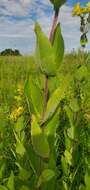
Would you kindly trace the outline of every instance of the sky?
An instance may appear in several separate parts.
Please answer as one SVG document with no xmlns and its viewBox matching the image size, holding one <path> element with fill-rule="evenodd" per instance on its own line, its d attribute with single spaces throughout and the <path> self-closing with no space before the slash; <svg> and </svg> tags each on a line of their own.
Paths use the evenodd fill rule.
<svg viewBox="0 0 90 190">
<path fill-rule="evenodd" d="M 50 24 L 52 20 L 53 16 L 53 8 L 49 1 L 50 0 L 0 0 L 0 51 L 1 51 L 7 48 L 18 49 L 19 49 L 22 54 L 30 54 L 34 53 L 35 47 L 35 40 L 36 40 L 34 32 L 34 26 L 36 20 L 40 23 L 43 30 L 47 35 L 49 35 L 50 29 Z M 80 36 L 79 25 L 80 21 L 78 17 L 72 17 L 72 6 L 77 2 L 79 2 L 76 0 L 67 0 L 67 3 L 63 6 L 62 6 L 59 17 L 59 22 L 61 23 L 62 31 L 63 36 L 65 41 L 65 50 L 68 51 L 72 51 L 72 49 L 78 49 L 80 46 L 79 39 L 80 41 Z M 87 2 L 89 1 L 85 0 L 80 0 L 81 4 L 83 5 Z M 87 46 L 88 51 L 90 48 L 90 42 L 89 42 Z M 88 35 L 90 41 L 90 32 Z"/>
</svg>

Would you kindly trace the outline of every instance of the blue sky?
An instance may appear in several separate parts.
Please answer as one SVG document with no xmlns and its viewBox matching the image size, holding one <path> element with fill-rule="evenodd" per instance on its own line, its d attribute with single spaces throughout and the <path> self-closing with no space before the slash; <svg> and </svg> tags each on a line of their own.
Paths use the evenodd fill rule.
<svg viewBox="0 0 90 190">
<path fill-rule="evenodd" d="M 53 10 L 49 0 L 0 0 L 0 51 L 6 48 L 9 48 L 18 49 L 24 54 L 30 54 L 34 52 L 35 46 L 35 35 L 33 30 L 35 21 L 41 22 L 40 23 L 44 31 L 48 36 L 50 29 L 50 25 L 52 18 L 53 14 Z M 62 8 L 60 12 L 59 19 L 60 22 L 62 27 L 62 31 L 65 41 L 65 45 L 66 51 L 70 51 L 74 48 L 76 49 L 80 47 L 79 40 L 80 35 L 79 28 L 79 18 L 75 17 L 74 19 L 71 14 L 72 10 L 72 5 L 79 1 L 75 0 L 67 0 L 67 2 Z M 80 0 L 81 4 L 83 5 L 87 2 L 89 1 L 85 0 Z M 86 49 L 90 49 L 90 41 Z M 90 39 L 90 34 L 88 34 L 88 35 Z"/>
<path fill-rule="evenodd" d="M 85 5 L 89 0 L 67 0 L 67 2 L 69 5 L 73 5 L 78 2 L 80 2 L 81 5 Z"/>
</svg>

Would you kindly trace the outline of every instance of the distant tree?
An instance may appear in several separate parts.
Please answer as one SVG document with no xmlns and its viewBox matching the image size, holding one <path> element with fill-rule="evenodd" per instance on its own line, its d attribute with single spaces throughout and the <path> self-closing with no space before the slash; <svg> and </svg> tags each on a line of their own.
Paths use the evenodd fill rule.
<svg viewBox="0 0 90 190">
<path fill-rule="evenodd" d="M 15 49 L 14 51 L 14 55 L 17 55 L 15 56 L 20 55 L 21 55 L 19 51 L 20 50 Z"/>
<path fill-rule="evenodd" d="M 20 50 L 15 49 L 15 50 L 10 49 L 7 49 L 3 50 L 0 54 L 2 56 L 9 56 L 7 55 L 16 56 L 20 56 L 22 54 L 18 51 Z"/>
</svg>

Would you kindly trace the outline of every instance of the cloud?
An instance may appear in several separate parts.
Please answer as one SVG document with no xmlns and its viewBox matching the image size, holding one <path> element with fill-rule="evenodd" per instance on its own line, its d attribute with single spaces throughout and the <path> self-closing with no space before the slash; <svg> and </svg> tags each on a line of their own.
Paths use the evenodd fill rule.
<svg viewBox="0 0 90 190">
<path fill-rule="evenodd" d="M 50 0 L 0 0 L 0 50 L 7 48 L 15 48 L 20 49 L 21 52 L 27 54 L 34 52 L 35 44 L 35 35 L 33 29 L 34 31 L 34 23 L 36 20 L 40 23 L 44 31 L 48 36 L 50 31 L 51 21 L 53 18 L 53 9 L 49 1 Z M 59 18 L 60 24 L 61 22 L 62 31 L 65 41 L 65 45 L 66 51 L 69 51 L 80 46 L 79 41 L 80 32 L 79 31 L 79 18 L 75 17 L 74 19 L 71 14 L 73 8 L 66 5 L 64 5 L 61 9 Z"/>
<path fill-rule="evenodd" d="M 0 0 L 0 11 L 2 16 L 24 16 L 22 17 L 28 16 L 33 13 L 32 12 L 33 10 L 33 12 L 38 10 L 34 9 L 38 7 L 38 9 L 42 11 L 43 10 L 50 5 L 49 1 L 47 0 L 46 1 L 44 0 L 42 4 L 42 0 Z M 39 4 L 39 8 L 38 6 Z"/>
<path fill-rule="evenodd" d="M 19 1 L 15 0 L 0 0 L 0 11 L 3 16 L 6 16 L 4 15 L 9 16 L 24 16 L 28 15 L 28 11 L 26 10 L 28 10 L 28 6 L 30 6 L 31 0 L 17 0 Z"/>
</svg>

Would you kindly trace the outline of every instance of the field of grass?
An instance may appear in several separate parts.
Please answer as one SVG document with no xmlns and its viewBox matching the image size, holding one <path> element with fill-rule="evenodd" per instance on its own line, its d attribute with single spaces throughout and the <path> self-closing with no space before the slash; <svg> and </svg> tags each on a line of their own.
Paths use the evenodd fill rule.
<svg viewBox="0 0 90 190">
<path fill-rule="evenodd" d="M 26 79 L 28 74 L 30 73 L 34 73 L 35 69 L 33 57 L 28 57 L 22 56 L 18 57 L 10 56 L 1 56 L 0 59 L 0 103 L 2 104 L 6 102 L 7 103 L 11 102 L 16 89 L 18 84 L 20 83 L 24 85 Z M 89 57 L 88 53 L 87 53 L 84 55 L 83 56 L 80 52 L 78 53 L 74 53 L 76 52 L 69 54 L 67 54 L 64 59 L 64 64 L 62 65 L 62 69 L 63 73 L 71 73 L 73 74 L 77 68 L 81 65 L 87 65 L 88 69 L 89 70 L 90 70 Z"/>
<path fill-rule="evenodd" d="M 33 58 L 31 57 L 20 57 L 22 56 L 18 57 L 10 56 L 11 57 L 7 56 L 1 56 L 0 59 L 0 102 L 1 104 L 5 103 L 10 105 L 10 102 L 12 102 L 12 99 L 18 84 L 21 83 L 19 84 L 24 84 L 24 83 L 29 72 L 33 72 Z"/>
<path fill-rule="evenodd" d="M 62 157 L 65 147 L 69 150 L 66 146 L 70 146 L 69 142 L 66 144 L 65 138 L 67 141 L 66 135 L 66 127 L 72 126 L 72 118 L 69 111 L 66 110 L 67 118 L 65 115 L 65 110 L 62 110 L 60 117 L 60 122 L 59 127 L 57 130 L 57 140 L 56 138 L 57 144 L 57 164 L 58 172 L 57 181 L 57 186 L 56 190 L 63 186 L 63 190 L 69 190 L 69 185 L 71 182 L 70 190 L 80 190 L 84 189 L 84 177 L 85 175 L 89 179 L 86 175 L 86 171 L 85 167 L 87 163 L 89 169 L 90 171 L 90 139 L 87 145 L 87 140 L 90 136 L 90 57 L 89 53 L 85 53 L 79 52 L 78 53 L 72 52 L 72 53 L 65 55 L 63 62 L 60 68 L 59 74 L 61 77 L 60 82 L 62 81 L 63 77 L 67 75 L 74 76 L 74 82 L 70 91 L 67 91 L 67 96 L 70 101 L 72 91 L 74 91 L 77 99 L 79 103 L 80 109 L 78 109 L 77 103 L 73 102 L 71 106 L 72 113 L 75 111 L 73 121 L 76 126 L 80 127 L 78 132 L 81 135 L 77 137 L 80 142 L 75 142 L 79 148 L 74 150 L 74 155 L 72 156 L 73 160 L 74 160 L 71 165 L 70 155 L 67 155 L 68 164 L 67 162 L 62 164 L 61 161 L 64 156 Z M 17 108 L 17 100 L 16 103 L 14 97 L 17 96 L 17 90 L 21 85 L 23 89 L 27 79 L 29 75 L 33 75 L 36 81 L 36 73 L 39 77 L 39 71 L 35 67 L 35 63 L 33 57 L 28 57 L 22 56 L 18 57 L 10 56 L 12 57 L 6 56 L 5 57 L 1 56 L 0 59 L 0 184 L 1 189 L 4 190 L 3 186 L 7 186 L 7 189 L 12 190 L 30 190 L 34 190 L 31 183 L 35 183 L 33 176 L 31 179 L 32 172 L 31 167 L 32 163 L 28 160 L 32 158 L 26 156 L 22 157 L 22 153 L 18 156 L 15 154 L 19 152 L 15 148 L 14 144 L 16 143 L 15 138 L 13 132 L 14 127 L 14 123 L 10 120 L 10 116 L 12 108 L 16 106 Z M 24 131 L 26 136 L 24 142 L 24 144 L 28 150 L 29 138 L 28 125 L 24 122 L 25 127 Z M 57 87 L 56 80 L 52 79 L 53 81 L 53 87 L 50 82 L 50 93 L 52 93 L 55 85 Z M 23 92 L 22 104 L 25 104 L 24 107 L 27 110 L 26 99 L 25 101 L 24 89 Z M 28 117 L 28 112 L 26 111 L 24 114 L 24 118 L 27 119 Z M 20 167 L 20 163 L 24 169 L 19 171 Z M 68 105 L 67 100 L 64 100 L 64 104 Z M 22 140 L 24 137 L 24 132 L 22 135 Z M 41 83 L 43 83 L 43 75 L 42 78 Z M 81 163 L 82 165 L 78 165 L 78 162 Z M 63 126 L 65 127 L 65 131 L 63 130 Z M 28 171 L 31 173 L 29 177 Z M 66 170 L 68 166 L 68 173 Z M 76 153 L 78 158 L 75 157 Z M 90 190 L 88 189 L 85 188 L 85 190 Z M 67 163 L 67 167 L 65 164 Z M 15 187 L 13 186 L 15 183 Z M 84 165 L 82 168 L 83 163 Z M 70 136 L 71 139 L 71 133 Z M 44 189 L 49 190 L 45 188 Z"/>
</svg>

